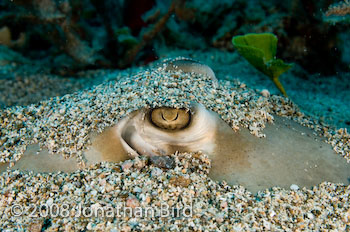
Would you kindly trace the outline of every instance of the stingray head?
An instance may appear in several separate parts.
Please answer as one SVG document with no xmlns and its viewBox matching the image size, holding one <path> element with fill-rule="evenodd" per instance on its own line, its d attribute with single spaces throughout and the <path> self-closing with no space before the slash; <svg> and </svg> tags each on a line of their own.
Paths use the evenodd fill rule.
<svg viewBox="0 0 350 232">
<path fill-rule="evenodd" d="M 168 155 L 176 151 L 201 151 L 210 153 L 214 148 L 214 139 L 216 128 L 216 118 L 200 104 L 195 104 L 189 109 L 180 109 L 165 107 L 150 109 L 143 109 L 135 112 L 129 116 L 121 120 L 115 128 L 115 132 L 120 139 L 122 145 L 126 152 L 133 156 L 141 155 L 150 156 Z"/>
<path fill-rule="evenodd" d="M 121 120 L 115 129 L 117 137 L 120 138 L 120 142 L 126 152 L 133 157 L 140 155 L 152 156 L 167 155 L 176 151 L 201 151 L 211 153 L 214 148 L 214 139 L 216 128 L 216 121 L 215 116 L 204 108 L 201 104 L 194 103 L 190 109 L 180 109 L 165 107 L 150 109 L 142 109 Z M 218 82 L 212 69 L 208 66 L 187 58 L 179 58 L 166 61 L 161 66 L 165 71 L 172 72 L 178 72 L 176 71 L 195 73 L 201 75 L 206 75 L 212 79 L 214 88 L 218 86 Z"/>
</svg>

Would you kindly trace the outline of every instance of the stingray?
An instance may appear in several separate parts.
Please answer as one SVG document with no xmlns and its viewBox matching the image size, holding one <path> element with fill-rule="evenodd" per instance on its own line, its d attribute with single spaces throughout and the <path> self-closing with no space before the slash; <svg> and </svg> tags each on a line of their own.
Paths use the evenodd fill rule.
<svg viewBox="0 0 350 232">
<path fill-rule="evenodd" d="M 235 131 L 221 119 L 219 115 L 207 109 L 199 103 L 193 103 L 189 109 L 179 109 L 168 107 L 162 107 L 150 109 L 139 109 L 120 120 L 115 126 L 108 128 L 100 134 L 91 134 L 92 146 L 83 153 L 87 164 L 92 164 L 103 161 L 114 162 L 123 161 L 140 155 L 154 157 L 165 157 L 176 152 L 192 152 L 201 151 L 209 156 L 212 162 L 209 177 L 218 181 L 225 181 L 231 185 L 242 185 L 253 193 L 276 186 L 286 188 L 295 185 L 299 187 L 311 187 L 325 181 L 337 183 L 349 184 L 350 168 L 345 159 L 336 154 L 329 144 L 325 143 L 323 138 L 315 135 L 311 129 L 304 127 L 289 119 L 276 116 L 273 124 L 268 124 L 264 130 L 266 138 L 259 138 L 251 134 L 248 129 L 242 128 L 238 131 Z M 28 170 L 37 172 L 74 171 L 79 168 L 77 162 L 74 158 L 65 159 L 59 155 L 51 155 L 45 150 L 38 152 L 38 145 L 31 145 L 12 169 Z M 207 73 L 213 80 L 216 76 L 209 67 L 199 63 L 188 60 L 179 60 L 170 62 L 169 70 L 183 69 L 185 71 Z M 6 169 L 3 164 L 0 170 Z"/>
</svg>

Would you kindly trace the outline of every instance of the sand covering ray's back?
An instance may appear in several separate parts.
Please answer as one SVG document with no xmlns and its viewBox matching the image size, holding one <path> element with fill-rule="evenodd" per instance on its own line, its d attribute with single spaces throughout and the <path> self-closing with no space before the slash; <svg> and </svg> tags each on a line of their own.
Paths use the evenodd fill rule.
<svg viewBox="0 0 350 232">
<path fill-rule="evenodd" d="M 88 141 L 88 134 L 93 131 L 101 131 L 106 127 L 114 125 L 120 118 L 131 112 L 144 107 L 168 106 L 173 107 L 188 108 L 191 102 L 200 102 L 208 109 L 218 113 L 222 119 L 231 125 L 234 129 L 238 129 L 238 124 L 249 128 L 257 135 L 267 120 L 273 120 L 269 113 L 273 106 L 268 99 L 260 96 L 247 89 L 238 87 L 229 83 L 222 85 L 215 90 L 211 79 L 205 76 L 179 72 L 170 74 L 160 69 L 153 71 L 145 71 L 135 76 L 122 78 L 116 81 L 109 82 L 95 87 L 91 90 L 68 95 L 25 107 L 15 107 L 6 109 L 0 112 L 1 130 L 1 146 L 0 155 L 2 161 L 18 160 L 25 149 L 25 145 L 38 142 L 51 151 L 62 153 L 66 155 L 75 154 L 80 154 L 83 149 L 87 147 Z"/>
</svg>

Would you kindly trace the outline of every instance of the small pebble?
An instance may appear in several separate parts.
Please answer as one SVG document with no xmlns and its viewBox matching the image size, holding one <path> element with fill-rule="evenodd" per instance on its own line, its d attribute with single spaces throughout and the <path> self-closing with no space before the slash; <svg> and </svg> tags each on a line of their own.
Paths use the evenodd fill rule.
<svg viewBox="0 0 350 232">
<path fill-rule="evenodd" d="M 299 190 L 299 186 L 295 184 L 292 184 L 290 187 L 290 188 L 292 191 L 296 191 Z"/>
<path fill-rule="evenodd" d="M 263 89 L 260 93 L 261 95 L 268 98 L 269 96 L 270 98 L 270 93 L 267 89 Z"/>
</svg>

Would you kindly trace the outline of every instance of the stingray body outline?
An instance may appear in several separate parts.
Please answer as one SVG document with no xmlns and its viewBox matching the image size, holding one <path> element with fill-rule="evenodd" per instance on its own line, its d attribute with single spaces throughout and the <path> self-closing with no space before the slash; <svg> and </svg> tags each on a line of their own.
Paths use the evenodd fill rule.
<svg viewBox="0 0 350 232">
<path fill-rule="evenodd" d="M 217 114 L 208 110 L 202 105 L 194 102 L 194 116 L 199 122 L 189 134 L 200 130 L 198 142 L 195 146 L 188 146 L 188 140 L 174 140 L 170 137 L 164 136 L 157 137 L 157 141 L 152 141 L 152 135 L 154 139 L 159 131 L 150 124 L 145 116 L 148 109 L 140 109 L 130 114 L 119 121 L 116 126 L 105 130 L 102 134 L 92 136 L 92 146 L 83 153 L 88 165 L 103 161 L 115 162 L 122 161 L 140 154 L 145 155 L 166 155 L 175 150 L 193 152 L 200 150 L 204 150 L 212 161 L 212 167 L 209 176 L 215 180 L 224 180 L 231 184 L 241 184 L 253 192 L 276 186 L 287 188 L 292 184 L 296 184 L 301 187 L 309 187 L 325 181 L 338 182 L 349 184 L 350 168 L 345 159 L 335 154 L 330 145 L 322 142 L 322 138 L 315 136 L 311 130 L 303 127 L 288 119 L 276 117 L 273 125 L 268 125 L 264 130 L 267 138 L 258 138 L 250 134 L 248 130 L 244 128 L 237 132 L 233 131 Z M 55 171 L 73 171 L 79 168 L 76 160 L 51 155 L 44 150 L 36 154 L 37 148 L 33 146 L 29 146 L 26 153 L 13 168 L 46 172 Z M 180 70 L 184 64 L 187 72 L 193 71 L 202 74 L 206 72 L 215 82 L 215 75 L 209 67 L 195 62 L 178 60 L 171 63 L 172 67 L 167 71 Z M 149 129 L 147 133 L 143 132 L 145 128 Z M 126 141 L 126 136 L 132 140 Z"/>
</svg>

